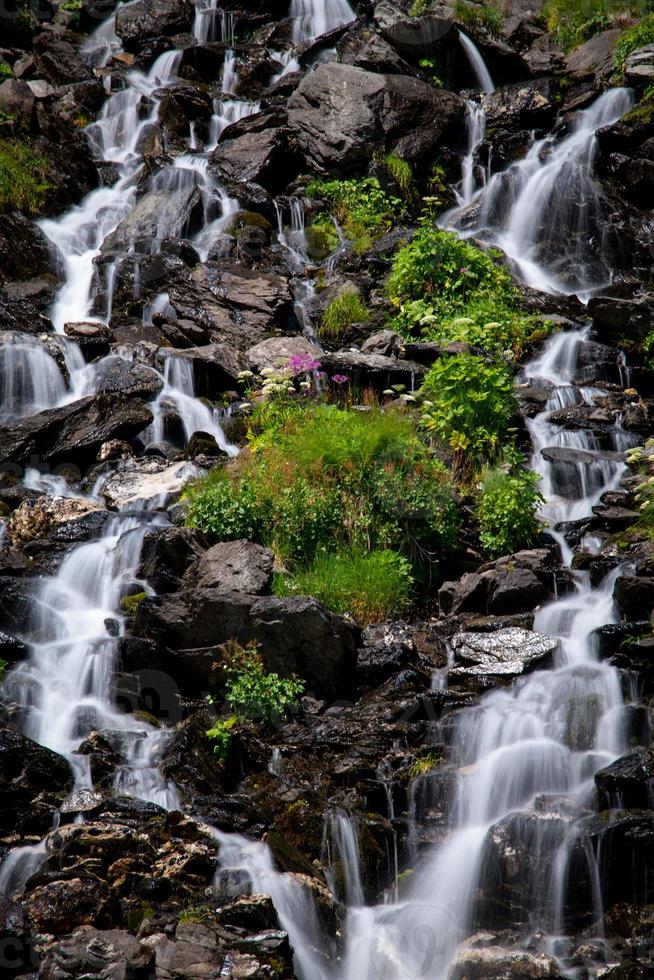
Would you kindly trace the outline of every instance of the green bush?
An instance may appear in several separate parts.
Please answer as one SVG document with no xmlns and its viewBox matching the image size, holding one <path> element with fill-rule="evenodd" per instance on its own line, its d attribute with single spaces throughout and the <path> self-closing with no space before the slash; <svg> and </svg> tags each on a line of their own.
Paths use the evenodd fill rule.
<svg viewBox="0 0 654 980">
<path fill-rule="evenodd" d="M 614 54 L 614 65 L 620 76 L 624 71 L 627 59 L 632 52 L 646 45 L 654 43 L 654 14 L 650 14 L 622 33 L 617 43 Z"/>
<path fill-rule="evenodd" d="M 368 250 L 374 242 L 394 225 L 404 212 L 404 205 L 400 199 L 389 195 L 382 189 L 377 178 L 369 177 L 327 181 L 314 180 L 307 187 L 308 197 L 322 199 L 330 203 L 334 214 L 340 224 L 347 239 L 351 241 L 357 254 L 361 254 Z"/>
<path fill-rule="evenodd" d="M 502 446 L 515 406 L 511 375 L 505 363 L 489 361 L 466 353 L 437 360 L 426 376 L 422 387 L 425 395 L 423 422 L 426 428 L 448 444 L 453 452 L 466 455 L 475 463 L 494 458 Z"/>
<path fill-rule="evenodd" d="M 540 492 L 538 475 L 531 471 L 519 469 L 512 473 L 499 468 L 487 471 L 483 478 L 476 508 L 476 514 L 480 528 L 480 540 L 488 555 L 493 558 L 516 551 L 533 544 L 541 528 L 537 513 L 543 498 Z"/>
<path fill-rule="evenodd" d="M 326 258 L 336 250 L 340 243 L 340 239 L 330 215 L 323 213 L 317 215 L 312 219 L 311 223 L 306 229 L 305 234 L 307 242 L 307 250 L 309 257 L 316 261 L 320 261 Z"/>
<path fill-rule="evenodd" d="M 47 178 L 48 162 L 45 157 L 35 154 L 26 142 L 14 140 L 0 140 L 0 212 L 11 210 L 22 210 L 30 214 L 38 212 L 45 204 L 47 193 L 52 187 Z"/>
<path fill-rule="evenodd" d="M 484 251 L 453 233 L 435 228 L 424 223 L 411 242 L 397 252 L 386 285 L 386 293 L 396 306 L 416 300 L 428 302 L 440 313 L 452 314 L 465 309 L 468 302 L 481 296 L 490 297 L 497 303 L 515 304 L 518 295 L 508 271 L 497 263 L 492 252 Z"/>
<path fill-rule="evenodd" d="M 455 13 L 459 20 L 468 25 L 484 28 L 495 36 L 500 36 L 504 23 L 504 15 L 499 5 L 491 0 L 482 3 L 476 2 L 467 2 L 467 0 L 457 0 L 455 7 Z"/>
<path fill-rule="evenodd" d="M 225 699 L 235 712 L 238 719 L 247 718 L 268 723 L 276 723 L 285 715 L 296 708 L 300 696 L 304 690 L 304 682 L 296 678 L 282 678 L 276 673 L 267 671 L 254 646 L 244 648 L 233 647 L 230 664 L 223 668 L 227 679 L 225 690 Z"/>
<path fill-rule="evenodd" d="M 221 763 L 227 759 L 232 740 L 233 734 L 238 721 L 237 716 L 234 714 L 225 719 L 217 719 L 212 727 L 206 731 L 206 736 L 210 739 L 213 744 L 213 751 Z"/>
<path fill-rule="evenodd" d="M 248 537 L 272 548 L 281 560 L 310 561 L 319 551 L 351 546 L 364 550 L 390 547 L 418 560 L 436 561 L 451 548 L 456 538 L 457 511 L 450 480 L 442 464 L 420 438 L 415 421 L 411 416 L 371 407 L 369 411 L 346 410 L 329 404 L 307 405 L 284 418 L 277 417 L 252 441 L 252 451 L 243 453 L 228 466 L 216 470 L 187 489 L 187 522 L 223 540 Z"/>
<path fill-rule="evenodd" d="M 323 316 L 319 332 L 322 337 L 339 338 L 353 323 L 366 323 L 370 317 L 369 310 L 359 293 L 354 291 L 348 291 L 335 298 L 327 307 Z"/>
<path fill-rule="evenodd" d="M 279 595 L 311 595 L 338 614 L 349 614 L 360 626 L 366 626 L 373 622 L 379 622 L 402 612 L 408 603 L 412 582 L 411 567 L 408 561 L 396 552 L 389 550 L 366 552 L 347 550 L 340 553 L 319 555 L 307 569 L 298 571 L 293 577 L 277 576 L 274 591 Z"/>
</svg>

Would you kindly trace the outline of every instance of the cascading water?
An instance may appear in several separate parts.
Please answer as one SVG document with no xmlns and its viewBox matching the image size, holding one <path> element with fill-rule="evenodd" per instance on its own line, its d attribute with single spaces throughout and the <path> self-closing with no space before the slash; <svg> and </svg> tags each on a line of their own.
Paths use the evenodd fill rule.
<svg viewBox="0 0 654 980">
<path fill-rule="evenodd" d="M 347 0 L 292 0 L 290 10 L 290 16 L 293 22 L 293 43 L 297 45 L 314 39 L 354 20 L 355 14 Z"/>
<path fill-rule="evenodd" d="M 55 406 L 66 396 L 67 388 L 63 375 L 55 360 L 36 339 L 20 335 L 1 335 L 0 343 L 0 422 L 8 422 Z"/>
<path fill-rule="evenodd" d="M 578 294 L 582 299 L 609 283 L 611 278 L 611 256 L 607 241 L 608 211 L 592 172 L 597 130 L 618 121 L 633 105 L 633 92 L 619 87 L 605 92 L 589 108 L 578 113 L 571 132 L 561 140 L 552 135 L 534 142 L 526 157 L 493 176 L 464 209 L 458 208 L 443 218 L 444 225 L 486 240 L 502 249 L 513 263 L 519 275 L 530 286 L 549 293 Z"/>
<path fill-rule="evenodd" d="M 459 34 L 459 40 L 477 82 L 478 87 L 485 93 L 491 93 L 495 91 L 495 86 L 489 71 L 480 52 L 472 40 L 461 31 Z"/>
</svg>

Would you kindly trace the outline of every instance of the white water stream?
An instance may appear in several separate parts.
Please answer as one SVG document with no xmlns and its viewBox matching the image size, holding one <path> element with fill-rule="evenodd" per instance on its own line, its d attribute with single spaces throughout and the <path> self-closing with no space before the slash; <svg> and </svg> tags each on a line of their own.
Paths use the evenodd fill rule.
<svg viewBox="0 0 654 980">
<path fill-rule="evenodd" d="M 574 573 L 574 591 L 537 612 L 535 629 L 561 639 L 554 668 L 527 676 L 484 697 L 476 707 L 458 712 L 449 760 L 458 787 L 449 836 L 422 859 L 403 898 L 375 906 L 365 906 L 354 823 L 343 813 L 329 814 L 326 835 L 332 865 L 341 865 L 348 908 L 340 953 L 325 934 L 307 889 L 293 876 L 278 873 L 266 845 L 215 831 L 221 846 L 221 876 L 232 868 L 247 874 L 255 890 L 270 893 L 295 950 L 298 975 L 307 980 L 446 980 L 457 945 L 473 928 L 475 899 L 482 884 L 489 830 L 505 819 L 536 814 L 536 797 L 562 795 L 582 806 L 591 802 L 593 773 L 625 749 L 619 673 L 596 659 L 592 631 L 616 619 L 612 598 L 617 569 L 594 590 L 586 573 Z M 74 547 L 54 575 L 39 584 L 28 631 L 31 655 L 9 673 L 2 692 L 26 709 L 25 733 L 68 758 L 79 788 L 91 786 L 87 758 L 76 751 L 91 732 L 108 728 L 123 733 L 125 759 L 114 777 L 117 790 L 170 807 L 179 806 L 175 788 L 164 780 L 156 764 L 166 735 L 116 707 L 114 685 L 115 653 L 124 625 L 118 610 L 123 592 L 134 587 L 143 534 L 161 516 L 114 515 L 100 538 Z M 581 258 L 591 250 L 601 256 L 601 241 L 582 241 L 601 217 L 601 202 L 590 171 L 596 128 L 619 117 L 631 103 L 629 93 L 615 89 L 579 116 L 575 130 L 559 143 L 550 138 L 534 145 L 526 159 L 474 191 L 475 150 L 483 137 L 483 118 L 470 127 L 470 164 L 460 193 L 462 205 L 479 204 L 478 230 L 505 249 L 527 281 L 549 291 L 587 291 L 597 285 L 596 266 Z M 109 96 L 100 118 L 88 131 L 99 158 L 116 164 L 120 179 L 97 190 L 62 218 L 41 223 L 63 260 L 66 277 L 51 314 L 59 334 L 65 323 L 88 319 L 99 304 L 94 262 L 104 241 L 135 206 L 141 159 L 137 147 L 146 127 L 156 125 L 158 105 L 152 93 L 174 81 L 181 56 L 175 51 L 161 55 L 148 73 L 128 72 L 124 89 Z M 529 424 L 534 450 L 532 465 L 541 474 L 547 500 L 543 515 L 553 524 L 588 515 L 604 490 L 616 486 L 624 470 L 619 459 L 603 459 L 586 429 L 563 433 L 546 418 L 555 408 L 594 398 L 598 391 L 576 384 L 586 339 L 584 330 L 558 333 L 525 371 L 525 381 L 550 383 L 553 392 L 542 413 Z M 578 829 L 570 816 L 559 820 L 539 863 L 531 925 L 543 949 L 561 949 L 568 861 Z M 3 354 L 14 378 L 29 375 L 17 400 L 15 381 L 3 388 L 3 410 L 15 417 L 66 397 L 46 352 L 36 353 L 28 340 L 12 354 Z M 175 403 L 188 437 L 197 427 L 221 435 L 216 416 L 196 399 L 187 360 L 172 355 L 166 359 L 164 389 L 155 406 L 154 438 L 164 438 L 163 403 Z M 229 214 L 228 196 L 208 179 L 205 156 L 190 153 L 157 177 L 164 190 L 189 179 L 204 192 L 205 220 L 195 244 L 208 255 Z M 346 0 L 292 0 L 293 40 L 299 44 L 354 18 Z M 43 857 L 44 845 L 15 852 L 0 870 L 0 890 L 14 891 Z M 198 42 L 214 37 L 221 23 L 221 38 L 233 44 L 229 21 L 222 22 L 216 5 L 200 0 L 194 33 Z M 554 446 L 582 451 L 572 465 L 578 478 L 564 480 L 541 451 Z M 118 46 L 111 19 L 97 30 L 87 47 L 105 61 Z M 301 259 L 302 213 L 291 211 L 290 234 L 280 220 L 281 241 Z M 572 278 L 549 258 L 561 236 L 571 240 L 566 259 L 579 258 Z M 83 366 L 77 348 L 64 340 L 73 392 Z M 238 86 L 236 60 L 227 56 L 222 80 L 226 96 Z M 143 319 L 168 311 L 169 298 L 154 299 Z M 615 449 L 624 448 L 628 438 L 616 427 Z M 560 532 L 554 532 L 567 561 L 571 555 Z M 108 318 L 111 311 L 110 287 L 103 299 Z M 600 895 L 595 891 L 595 920 L 600 919 Z M 537 811 L 553 819 L 554 803 Z M 461 211 L 448 217 L 458 227 Z"/>
</svg>

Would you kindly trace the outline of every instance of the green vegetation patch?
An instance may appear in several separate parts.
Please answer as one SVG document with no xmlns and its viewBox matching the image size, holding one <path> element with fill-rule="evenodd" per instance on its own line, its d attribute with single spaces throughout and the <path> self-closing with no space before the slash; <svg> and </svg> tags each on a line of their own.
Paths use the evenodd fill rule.
<svg viewBox="0 0 654 980">
<path fill-rule="evenodd" d="M 401 613 L 408 605 L 412 583 L 411 564 L 397 552 L 387 549 L 368 552 L 349 550 L 334 554 L 320 554 L 308 568 L 300 570 L 293 576 L 277 576 L 275 583 L 276 595 L 312 595 L 335 613 L 348 614 L 362 627 Z"/>
<path fill-rule="evenodd" d="M 309 197 L 323 200 L 329 204 L 332 212 L 340 224 L 347 239 L 352 242 L 356 253 L 361 254 L 367 251 L 375 241 L 393 227 L 404 213 L 404 205 L 401 199 L 387 194 L 382 188 L 377 177 L 365 177 L 331 181 L 315 180 L 308 185 L 306 193 Z"/>
<path fill-rule="evenodd" d="M 490 0 L 482 3 L 459 0 L 455 5 L 455 14 L 460 21 L 469 26 L 484 29 L 496 37 L 500 35 L 504 24 L 504 15 L 499 4 Z"/>
<path fill-rule="evenodd" d="M 21 210 L 32 215 L 42 209 L 46 201 L 47 195 L 52 186 L 48 179 L 48 160 L 42 155 L 35 153 L 25 140 L 0 140 L 0 211 Z"/>
<path fill-rule="evenodd" d="M 650 13 L 624 32 L 618 40 L 614 54 L 614 65 L 619 75 L 623 74 L 628 57 L 634 51 L 646 45 L 654 43 L 654 13 Z"/>
<path fill-rule="evenodd" d="M 350 290 L 333 299 L 326 309 L 319 330 L 321 337 L 338 339 L 351 326 L 356 323 L 366 323 L 370 317 L 370 312 L 358 291 Z"/>
<path fill-rule="evenodd" d="M 506 469 L 499 467 L 486 471 L 483 477 L 476 507 L 476 515 L 479 522 L 481 543 L 489 556 L 493 558 L 533 545 L 542 528 L 538 515 L 538 509 L 543 501 L 539 488 L 538 474 L 520 467 Z"/>
</svg>

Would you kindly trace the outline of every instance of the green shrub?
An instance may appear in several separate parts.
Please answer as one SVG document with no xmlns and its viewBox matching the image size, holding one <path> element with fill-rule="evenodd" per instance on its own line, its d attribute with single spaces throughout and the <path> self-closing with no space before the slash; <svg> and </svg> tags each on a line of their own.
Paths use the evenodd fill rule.
<svg viewBox="0 0 654 980">
<path fill-rule="evenodd" d="M 543 500 L 539 487 L 539 476 L 531 471 L 519 469 L 512 473 L 498 468 L 487 471 L 483 478 L 476 508 L 476 514 L 480 528 L 480 540 L 488 555 L 493 558 L 516 551 L 533 544 L 541 528 L 537 515 L 538 509 Z"/>
<path fill-rule="evenodd" d="M 225 688 L 225 699 L 234 711 L 238 719 L 248 718 L 266 723 L 278 723 L 283 716 L 296 709 L 299 697 L 304 691 L 304 682 L 296 678 L 282 678 L 276 673 L 267 671 L 259 654 L 254 646 L 243 648 L 233 645 L 230 650 L 230 663 L 223 668 L 227 681 Z"/>
<path fill-rule="evenodd" d="M 340 224 L 347 239 L 351 241 L 357 254 L 361 254 L 368 250 L 374 242 L 393 226 L 404 212 L 404 206 L 400 199 L 389 195 L 382 189 L 377 178 L 369 177 L 329 181 L 313 180 L 307 188 L 308 196 L 330 202 L 333 212 Z"/>
<path fill-rule="evenodd" d="M 622 33 L 617 43 L 614 54 L 614 65 L 618 73 L 622 75 L 629 55 L 634 51 L 646 45 L 654 43 L 654 14 L 650 14 Z"/>
<path fill-rule="evenodd" d="M 14 140 L 0 140 L 0 212 L 10 210 L 22 210 L 28 213 L 37 213 L 45 204 L 47 193 L 52 187 L 47 178 L 48 162 L 45 157 L 35 154 L 26 142 Z"/>
<path fill-rule="evenodd" d="M 277 576 L 275 586 L 277 595 L 311 595 L 338 614 L 349 614 L 361 627 L 380 621 L 402 612 L 408 603 L 412 582 L 411 567 L 408 561 L 396 552 L 389 550 L 366 552 L 347 550 L 340 553 L 319 555 L 307 569 L 298 571 L 293 577 Z"/>
<path fill-rule="evenodd" d="M 623 117 L 625 122 L 635 122 L 643 125 L 647 125 L 654 121 L 654 85 L 650 85 L 643 93 L 635 106 Z M 650 346 L 654 343 L 654 335 L 650 334 L 651 341 Z M 630 338 L 624 338 L 628 341 Z"/>
<path fill-rule="evenodd" d="M 452 233 L 424 224 L 411 241 L 397 252 L 386 285 L 386 293 L 397 308 L 407 302 L 417 300 L 430 302 L 439 313 L 452 313 L 465 308 L 470 299 L 484 295 L 504 304 L 515 303 L 518 295 L 508 271 L 494 260 L 493 253 L 485 251 Z"/>
<path fill-rule="evenodd" d="M 10 65 L 6 62 L 0 60 L 0 81 L 13 77 L 13 71 Z"/>
<path fill-rule="evenodd" d="M 468 25 L 488 30 L 494 36 L 500 36 L 504 23 L 504 16 L 499 5 L 491 0 L 481 3 L 464 0 L 457 0 L 455 7 L 455 13 L 459 20 Z"/>
<path fill-rule="evenodd" d="M 438 360 L 426 375 L 423 390 L 428 400 L 424 402 L 423 424 L 431 432 L 447 443 L 454 453 L 466 454 L 474 462 L 492 459 L 500 450 L 515 407 L 511 376 L 505 363 L 489 361 L 466 353 Z"/>
<path fill-rule="evenodd" d="M 232 715 L 225 719 L 217 719 L 213 726 L 206 731 L 206 736 L 214 743 L 213 750 L 221 763 L 227 760 L 233 736 L 233 732 L 238 720 L 236 715 Z"/>
<path fill-rule="evenodd" d="M 370 317 L 369 310 L 358 292 L 348 291 L 333 299 L 326 309 L 323 316 L 319 332 L 321 336 L 337 338 L 349 328 L 353 323 L 366 323 Z"/>
<path fill-rule="evenodd" d="M 414 0 L 409 12 L 411 16 L 419 17 L 429 12 L 433 4 L 433 0 Z"/>
<path fill-rule="evenodd" d="M 383 163 L 386 169 L 399 188 L 405 199 L 410 200 L 415 196 L 415 186 L 413 172 L 410 164 L 394 152 L 383 157 Z"/>
<path fill-rule="evenodd" d="M 316 215 L 306 229 L 305 234 L 307 242 L 307 250 L 309 257 L 316 261 L 320 261 L 326 258 L 336 250 L 340 243 L 340 239 L 330 215 L 324 213 Z"/>
<path fill-rule="evenodd" d="M 418 560 L 436 561 L 455 543 L 457 512 L 450 480 L 443 466 L 420 437 L 413 416 L 371 407 L 369 411 L 347 410 L 334 405 L 316 404 L 303 406 L 284 418 L 274 417 L 252 442 L 252 450 L 187 488 L 188 502 L 187 522 L 223 540 L 248 537 L 272 548 L 281 560 L 310 561 L 319 551 L 351 546 L 365 550 L 390 547 Z"/>
</svg>

